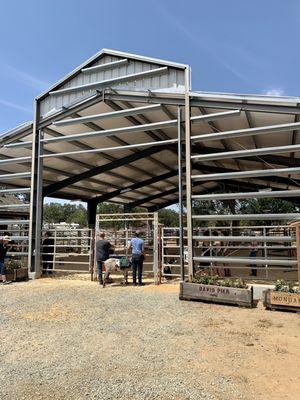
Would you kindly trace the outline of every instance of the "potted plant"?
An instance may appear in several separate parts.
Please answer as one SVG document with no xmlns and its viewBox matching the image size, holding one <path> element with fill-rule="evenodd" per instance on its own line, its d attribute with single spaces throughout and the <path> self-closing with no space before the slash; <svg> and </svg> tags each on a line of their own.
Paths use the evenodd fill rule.
<svg viewBox="0 0 300 400">
<path fill-rule="evenodd" d="M 264 305 L 266 309 L 273 310 L 285 310 L 296 311 L 300 312 L 300 287 L 296 287 L 294 282 L 287 282 L 282 279 L 276 281 L 275 289 L 269 289 L 264 292 Z"/>
<path fill-rule="evenodd" d="M 210 276 L 204 273 L 197 273 L 191 282 L 181 282 L 180 287 L 180 293 L 179 298 L 182 300 L 195 300 L 204 301 L 227 304 L 232 304 L 247 307 L 256 307 L 257 303 L 253 298 L 253 289 L 250 287 L 241 279 L 224 278 L 217 276 Z"/>
<path fill-rule="evenodd" d="M 6 263 L 7 274 L 6 275 L 8 280 L 17 281 L 24 280 L 28 279 L 28 269 L 24 267 L 24 265 L 22 261 L 21 260 L 17 260 L 13 258 L 9 258 L 7 262 Z"/>
</svg>

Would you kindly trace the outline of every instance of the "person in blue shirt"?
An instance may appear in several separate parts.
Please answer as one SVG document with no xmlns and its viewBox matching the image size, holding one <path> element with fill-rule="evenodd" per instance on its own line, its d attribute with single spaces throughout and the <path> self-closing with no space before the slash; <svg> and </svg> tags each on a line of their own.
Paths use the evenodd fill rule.
<svg viewBox="0 0 300 400">
<path fill-rule="evenodd" d="M 142 287 L 142 274 L 143 270 L 144 252 L 144 240 L 139 237 L 141 232 L 137 231 L 135 233 L 135 237 L 131 239 L 129 246 L 129 250 L 133 251 L 132 252 L 132 268 L 133 274 L 132 272 L 133 280 L 133 286 L 136 286 L 136 278 L 138 273 L 138 285 Z"/>
</svg>

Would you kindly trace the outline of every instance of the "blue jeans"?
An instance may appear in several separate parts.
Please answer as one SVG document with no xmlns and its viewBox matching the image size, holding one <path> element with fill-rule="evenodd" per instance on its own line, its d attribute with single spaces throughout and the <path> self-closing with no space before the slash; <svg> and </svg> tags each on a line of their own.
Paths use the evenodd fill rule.
<svg viewBox="0 0 300 400">
<path fill-rule="evenodd" d="M 132 269 L 133 283 L 135 286 L 136 282 L 136 276 L 138 273 L 138 284 L 141 285 L 142 283 L 142 277 L 143 267 L 144 255 L 134 254 L 132 256 Z"/>
<path fill-rule="evenodd" d="M 98 267 L 98 279 L 99 283 L 103 284 L 103 265 L 104 261 L 97 261 Z M 106 273 L 106 280 L 109 276 L 110 274 L 107 270 Z"/>
<path fill-rule="evenodd" d="M 103 284 L 103 278 L 102 274 L 103 270 L 103 261 L 97 261 L 98 267 L 98 282 L 101 284 Z"/>
<path fill-rule="evenodd" d="M 3 262 L 0 262 L 0 275 L 6 275 L 6 268 Z"/>
</svg>

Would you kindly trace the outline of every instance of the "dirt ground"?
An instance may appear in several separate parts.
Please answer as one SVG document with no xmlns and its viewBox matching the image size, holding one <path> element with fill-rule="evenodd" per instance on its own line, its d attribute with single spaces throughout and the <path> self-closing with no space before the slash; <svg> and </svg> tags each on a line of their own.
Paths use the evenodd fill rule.
<svg viewBox="0 0 300 400">
<path fill-rule="evenodd" d="M 248 309 L 195 302 L 178 301 L 178 284 L 150 285 L 135 288 L 128 286 L 99 288 L 98 284 L 82 279 L 59 279 L 49 278 L 4 286 L 0 286 L 1 305 L 0 326 L 0 399 L 135 399 L 215 400 L 256 399 L 271 400 L 288 399 L 295 400 L 300 398 L 300 315 L 286 312 L 266 311 L 260 302 L 257 309 Z"/>
</svg>

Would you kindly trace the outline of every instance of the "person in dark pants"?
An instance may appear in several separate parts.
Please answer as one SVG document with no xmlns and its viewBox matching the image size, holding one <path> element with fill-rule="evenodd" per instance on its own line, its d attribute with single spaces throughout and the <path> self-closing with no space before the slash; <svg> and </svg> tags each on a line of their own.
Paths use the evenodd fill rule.
<svg viewBox="0 0 300 400">
<path fill-rule="evenodd" d="M 103 285 L 103 275 L 102 277 L 103 269 L 103 264 L 109 257 L 113 249 L 113 247 L 110 243 L 109 241 L 105 240 L 105 233 L 101 233 L 100 235 L 100 239 L 96 242 L 96 258 L 98 266 L 98 279 L 99 285 Z"/>
<path fill-rule="evenodd" d="M 249 257 L 254 258 L 256 258 L 258 253 L 258 244 L 255 238 L 254 238 L 250 245 L 250 250 Z M 250 276 L 252 276 L 256 277 L 257 275 L 257 265 L 253 263 L 253 264 L 250 265 L 251 269 L 251 273 Z"/>
<path fill-rule="evenodd" d="M 53 267 L 53 263 L 54 255 L 53 256 L 54 250 L 54 240 L 51 235 L 51 233 L 52 232 L 48 231 L 45 233 L 45 237 L 42 244 L 42 260 L 43 272 L 45 275 L 48 274 L 52 274 Z"/>
<path fill-rule="evenodd" d="M 140 233 L 139 231 L 136 231 L 135 236 L 130 242 L 129 246 L 129 250 L 133 251 L 132 252 L 132 260 L 133 282 L 133 286 L 136 286 L 136 276 L 138 273 L 138 285 L 142 287 L 142 274 L 143 270 L 144 252 L 144 240 L 139 237 Z"/>
<path fill-rule="evenodd" d="M 6 279 L 6 274 L 5 259 L 8 249 L 9 251 L 10 246 L 8 245 L 10 241 L 10 237 L 6 235 L 3 238 L 0 242 L 0 272 L 3 284 L 8 284 L 12 282 Z"/>
</svg>

